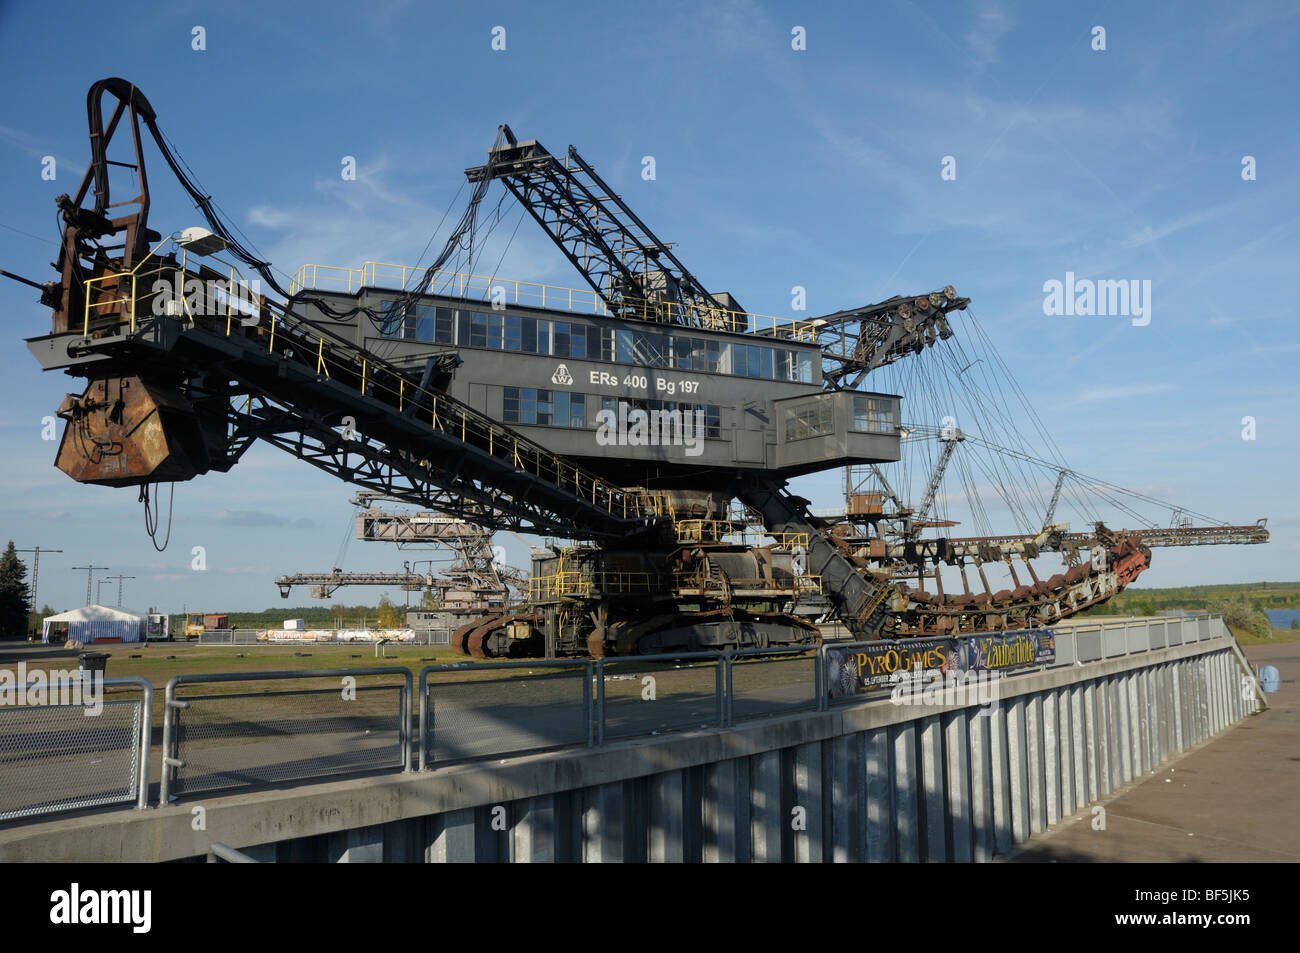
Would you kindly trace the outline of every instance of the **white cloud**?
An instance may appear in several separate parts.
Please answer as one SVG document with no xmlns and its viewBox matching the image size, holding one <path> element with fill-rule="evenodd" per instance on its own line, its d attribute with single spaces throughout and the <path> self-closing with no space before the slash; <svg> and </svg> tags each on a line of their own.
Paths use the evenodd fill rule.
<svg viewBox="0 0 1300 953">
<path fill-rule="evenodd" d="M 1014 26 L 1004 9 L 987 7 L 977 13 L 975 22 L 965 38 L 966 44 L 974 57 L 977 68 L 982 68 L 998 59 L 998 42 Z"/>
<path fill-rule="evenodd" d="M 1074 403 L 1079 403 L 1125 399 L 1144 396 L 1176 390 L 1175 386 L 1171 384 L 1139 384 L 1137 385 L 1124 385 L 1109 387 L 1103 387 L 1086 390 L 1074 399 Z"/>
</svg>

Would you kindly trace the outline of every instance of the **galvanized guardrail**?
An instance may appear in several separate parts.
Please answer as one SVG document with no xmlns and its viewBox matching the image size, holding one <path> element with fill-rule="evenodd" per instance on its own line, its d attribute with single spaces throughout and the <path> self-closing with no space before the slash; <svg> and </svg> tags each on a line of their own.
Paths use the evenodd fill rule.
<svg viewBox="0 0 1300 953">
<path fill-rule="evenodd" d="M 591 688 L 594 668 L 592 660 L 539 660 L 520 662 L 475 663 L 426 666 L 419 671 L 418 770 L 434 764 L 594 743 Z M 529 673 L 504 677 L 428 683 L 430 673 L 466 673 Z M 546 674 L 528 677 L 535 670 Z"/>
<path fill-rule="evenodd" d="M 175 676 L 166 684 L 159 804 L 190 794 L 380 770 L 424 770 L 452 762 L 584 746 L 665 732 L 725 728 L 747 721 L 876 700 L 888 688 L 832 699 L 827 651 L 877 643 L 829 643 L 817 648 L 772 648 L 611 658 L 429 665 L 418 672 L 419 708 L 416 722 L 412 672 L 404 666 Z M 105 679 L 104 686 L 140 688 L 141 700 L 109 703 L 121 722 L 107 747 L 67 717 L 83 718 L 81 706 L 32 706 L 0 711 L 0 820 L 136 800 L 139 808 L 147 807 L 152 690 L 147 680 Z M 1219 637 L 1227 632 L 1220 617 L 1208 616 L 1084 624 L 1055 630 L 1056 659 L 1008 675 L 1091 662 Z M 180 696 L 184 686 L 321 679 L 368 679 L 394 677 L 399 683 L 232 692 Z M 76 754 L 107 749 L 130 761 L 129 780 L 113 790 L 85 790 L 98 774 L 85 771 Z M 99 771 L 123 771 L 117 762 Z M 52 731 L 61 743 L 48 743 Z"/>
<path fill-rule="evenodd" d="M 738 722 L 820 708 L 820 699 L 825 695 L 824 665 L 819 649 L 781 648 L 731 650 L 724 653 L 725 685 L 723 693 L 724 713 L 724 726 L 732 726 Z M 755 690 L 747 692 L 744 688 L 751 670 L 769 676 L 775 666 L 781 666 L 788 678 L 775 684 L 755 686 Z M 738 692 L 736 687 L 737 659 L 741 659 L 740 666 L 742 688 Z M 738 698 L 742 704 L 740 715 L 735 711 Z"/>
<path fill-rule="evenodd" d="M 1203 614 L 1190 617 L 1124 621 L 1110 623 L 1080 624 L 1058 630 L 1056 634 L 1056 660 L 1050 667 L 1088 662 L 1199 641 L 1223 635 L 1227 632 L 1221 617 Z"/>
<path fill-rule="evenodd" d="M 144 678 L 76 679 L 24 683 L 24 697 L 42 686 L 48 698 L 80 698 L 77 703 L 60 704 L 42 703 L 0 707 L 0 821 L 134 801 L 138 810 L 148 807 L 149 759 L 153 688 Z M 104 689 L 139 689 L 140 697 L 127 700 L 109 700 L 103 693 Z M 89 705 L 85 702 L 87 686 L 93 694 Z"/>
<path fill-rule="evenodd" d="M 173 795 L 390 768 L 411 769 L 412 674 L 407 667 L 390 667 L 188 675 L 176 675 L 166 683 L 160 804 L 166 804 Z M 272 692 L 210 694 L 179 698 L 176 691 L 183 685 L 297 680 L 343 679 L 341 687 Z M 361 686 L 354 679 L 380 676 L 401 677 L 401 685 Z M 397 705 L 385 707 L 380 693 L 398 691 Z M 292 710 L 286 711 L 281 699 L 294 698 Z M 395 740 L 384 740 L 390 732 Z"/>
<path fill-rule="evenodd" d="M 691 728 L 724 727 L 724 654 L 713 652 L 662 654 L 599 659 L 596 664 L 596 740 L 599 745 L 612 738 L 623 738 Z M 665 662 L 674 664 L 670 669 L 662 667 Z"/>
</svg>

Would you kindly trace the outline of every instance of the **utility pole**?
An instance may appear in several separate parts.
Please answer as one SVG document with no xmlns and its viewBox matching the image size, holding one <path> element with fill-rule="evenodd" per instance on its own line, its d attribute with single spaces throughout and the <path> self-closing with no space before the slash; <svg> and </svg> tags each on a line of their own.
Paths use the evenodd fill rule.
<svg viewBox="0 0 1300 953">
<path fill-rule="evenodd" d="M 114 579 L 118 580 L 118 594 L 116 606 L 120 608 L 122 606 L 123 580 L 137 578 L 120 574 L 113 577 L 107 577 L 106 581 L 110 581 Z"/>
<path fill-rule="evenodd" d="M 37 598 L 38 587 L 39 556 L 42 551 L 49 552 L 62 553 L 62 550 L 52 549 L 43 549 L 38 545 L 31 549 L 16 550 L 19 552 L 30 552 L 34 554 L 32 572 L 32 606 L 34 611 L 39 612 L 40 608 Z"/>
<path fill-rule="evenodd" d="M 72 567 L 73 571 L 86 570 L 88 574 L 86 602 L 87 606 L 91 604 L 92 585 L 93 573 L 94 569 L 107 569 L 111 567 L 103 566 L 95 566 L 92 564 L 85 567 Z"/>
</svg>

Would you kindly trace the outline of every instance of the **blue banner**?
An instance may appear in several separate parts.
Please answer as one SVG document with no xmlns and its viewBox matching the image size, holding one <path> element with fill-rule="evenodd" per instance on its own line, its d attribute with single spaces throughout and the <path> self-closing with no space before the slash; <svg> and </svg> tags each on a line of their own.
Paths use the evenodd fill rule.
<svg viewBox="0 0 1300 953">
<path fill-rule="evenodd" d="M 1056 657 L 1055 650 L 1054 629 L 1026 630 L 993 634 L 972 636 L 962 640 L 961 650 L 958 654 L 961 668 L 968 671 L 1007 671 L 1027 667 L 1034 667 L 1054 662 Z"/>
</svg>

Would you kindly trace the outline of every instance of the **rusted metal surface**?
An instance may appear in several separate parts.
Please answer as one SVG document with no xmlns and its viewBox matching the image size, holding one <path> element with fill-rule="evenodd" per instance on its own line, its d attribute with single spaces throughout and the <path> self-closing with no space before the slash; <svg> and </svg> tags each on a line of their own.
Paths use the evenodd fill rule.
<svg viewBox="0 0 1300 953">
<path fill-rule="evenodd" d="M 1018 584 L 1013 588 L 990 593 L 981 562 L 975 562 L 986 591 L 979 593 L 965 592 L 958 594 L 929 593 L 921 589 L 909 590 L 900 585 L 887 635 L 903 637 L 1000 630 L 1050 625 L 1108 600 L 1129 585 L 1150 565 L 1151 551 L 1136 535 L 1112 533 L 1103 529 L 1093 544 L 1102 543 L 1104 558 L 1077 565 L 1046 580 L 1038 580 L 1027 560 L 1023 563 L 1032 577 L 1032 584 Z M 1007 560 L 1013 579 L 1017 579 L 1013 565 Z"/>
<path fill-rule="evenodd" d="M 57 414 L 67 421 L 56 460 L 57 467 L 79 482 L 111 486 L 128 486 L 144 482 L 185 481 L 210 469 L 199 420 L 191 404 L 178 393 L 144 383 L 138 376 L 117 376 L 92 380 L 82 396 L 67 395 Z"/>
</svg>

